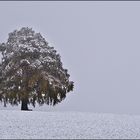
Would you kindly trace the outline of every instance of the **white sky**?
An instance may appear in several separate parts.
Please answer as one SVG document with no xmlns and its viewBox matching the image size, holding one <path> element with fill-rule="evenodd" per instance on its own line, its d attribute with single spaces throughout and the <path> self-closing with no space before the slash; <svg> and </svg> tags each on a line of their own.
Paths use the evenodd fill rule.
<svg viewBox="0 0 140 140">
<path fill-rule="evenodd" d="M 25 1 L 19 2 L 8 2 L 0 1 L 0 41 L 3 42 L 8 38 L 8 33 L 13 31 L 14 29 L 18 29 L 24 26 L 32 27 L 36 32 L 40 32 L 46 39 L 59 52 L 62 57 L 62 62 L 64 63 L 64 67 L 68 69 L 72 79 L 75 83 L 75 87 L 74 92 L 71 92 L 63 102 L 50 110 L 62 110 L 85 111 L 100 112 L 123 113 L 131 113 L 140 114 L 140 41 L 140 20 L 139 16 L 140 12 L 140 2 L 100 2 L 90 2 L 82 1 L 76 2 L 72 1 L 66 2 L 55 1 L 51 2 L 35 2 L 31 1 L 29 2 Z M 47 108 L 49 106 L 43 106 Z"/>
</svg>

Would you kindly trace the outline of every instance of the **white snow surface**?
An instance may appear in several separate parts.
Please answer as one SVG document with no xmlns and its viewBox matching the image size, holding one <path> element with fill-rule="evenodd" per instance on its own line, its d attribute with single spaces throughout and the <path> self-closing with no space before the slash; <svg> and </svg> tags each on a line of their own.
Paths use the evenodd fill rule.
<svg viewBox="0 0 140 140">
<path fill-rule="evenodd" d="M 79 112 L 60 112 L 34 111 L 30 111 L 10 110 L 1 110 L 0 113 L 0 138 L 3 139 L 58 139 L 93 139 L 102 139 L 100 138 L 109 139 L 131 139 L 129 138 L 136 139 L 140 139 L 140 116 L 136 115 L 126 115 L 104 114 L 99 113 Z"/>
</svg>

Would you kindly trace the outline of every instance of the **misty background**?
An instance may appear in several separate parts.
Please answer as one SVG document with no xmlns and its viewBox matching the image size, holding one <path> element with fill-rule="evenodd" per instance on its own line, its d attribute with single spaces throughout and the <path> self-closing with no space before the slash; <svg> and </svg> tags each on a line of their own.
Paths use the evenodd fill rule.
<svg viewBox="0 0 140 140">
<path fill-rule="evenodd" d="M 51 1 L 38 2 L 32 1 L 23 1 L 19 2 L 13 1 L 0 1 L 0 42 L 6 42 L 9 33 L 16 29 L 20 29 L 22 27 L 32 27 L 36 32 L 40 32 L 46 39 L 52 47 L 53 46 L 60 54 L 64 67 L 68 69 L 69 74 L 72 76 L 69 78 L 75 82 L 75 87 L 73 92 L 68 93 L 66 99 L 54 107 L 50 107 L 46 105 L 40 108 L 53 111 L 88 111 L 93 112 L 116 113 L 129 113 L 140 114 L 140 20 L 139 16 L 140 12 L 140 2 L 122 2 L 116 1 L 118 2 L 103 2 L 69 1 Z"/>
</svg>

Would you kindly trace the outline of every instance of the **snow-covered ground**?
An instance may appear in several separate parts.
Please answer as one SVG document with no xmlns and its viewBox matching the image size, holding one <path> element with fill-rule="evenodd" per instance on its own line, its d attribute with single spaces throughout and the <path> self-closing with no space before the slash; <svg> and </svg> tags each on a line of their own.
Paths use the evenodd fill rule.
<svg viewBox="0 0 140 140">
<path fill-rule="evenodd" d="M 74 138 L 78 139 L 81 138 L 85 139 L 90 138 L 102 138 L 111 139 L 115 138 L 116 139 L 120 138 L 123 139 L 123 138 L 128 139 L 132 138 L 134 139 L 139 138 L 140 140 L 140 116 L 128 115 L 103 114 L 84 112 L 60 112 L 32 111 L 31 111 L 9 110 L 0 110 L 0 137 L 1 139 L 5 138 L 24 139 L 28 138 L 29 139 L 34 139 L 38 138 L 39 139 L 43 138 L 47 139 L 58 138 L 66 138 L 70 139 Z"/>
</svg>

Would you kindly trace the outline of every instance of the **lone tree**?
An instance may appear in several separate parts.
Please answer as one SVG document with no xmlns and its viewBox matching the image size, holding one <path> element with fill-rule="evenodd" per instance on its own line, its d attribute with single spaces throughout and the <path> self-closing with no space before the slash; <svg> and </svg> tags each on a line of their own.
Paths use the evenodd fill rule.
<svg viewBox="0 0 140 140">
<path fill-rule="evenodd" d="M 27 27 L 24 27 L 19 30 L 20 31 L 16 30 L 9 34 L 8 42 L 0 44 L 0 51 L 2 55 L 2 61 L 0 64 L 0 101 L 4 103 L 5 107 L 8 102 L 12 105 L 17 105 L 21 102 L 21 110 L 28 110 L 28 104 L 32 104 L 35 108 L 35 104 L 43 105 L 45 103 L 49 105 L 55 105 L 65 99 L 67 93 L 73 90 L 73 85 L 74 87 L 73 81 L 69 81 L 70 74 L 69 76 L 67 69 L 64 69 L 61 60 L 60 56 L 54 48 L 49 46 L 47 41 L 42 37 L 40 33 L 35 33 L 32 29 Z"/>
</svg>

